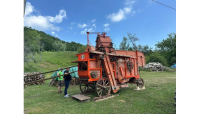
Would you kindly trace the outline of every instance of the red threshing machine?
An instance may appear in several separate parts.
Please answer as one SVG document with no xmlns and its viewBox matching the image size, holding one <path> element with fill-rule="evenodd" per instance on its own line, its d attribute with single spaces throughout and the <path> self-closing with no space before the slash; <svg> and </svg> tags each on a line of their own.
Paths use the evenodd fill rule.
<svg viewBox="0 0 200 114">
<path fill-rule="evenodd" d="M 139 71 L 139 67 L 141 66 L 145 66 L 145 58 L 143 53 L 139 51 L 135 50 L 136 51 L 114 50 L 113 45 L 109 36 L 106 36 L 106 33 L 93 33 L 87 32 L 87 46 L 84 53 L 80 53 L 76 55 L 79 59 L 76 61 L 71 62 L 74 63 L 78 63 L 78 72 L 80 84 L 80 89 L 82 93 L 96 91 L 97 95 L 100 97 L 110 95 L 110 92 L 116 93 L 122 86 L 122 85 L 126 85 L 128 83 L 137 84 L 137 88 L 134 90 L 138 90 L 145 89 L 144 84 L 144 82 L 142 78 L 140 78 Z M 89 44 L 89 34 L 97 34 L 96 42 L 96 46 L 94 47 L 90 45 Z"/>
</svg>

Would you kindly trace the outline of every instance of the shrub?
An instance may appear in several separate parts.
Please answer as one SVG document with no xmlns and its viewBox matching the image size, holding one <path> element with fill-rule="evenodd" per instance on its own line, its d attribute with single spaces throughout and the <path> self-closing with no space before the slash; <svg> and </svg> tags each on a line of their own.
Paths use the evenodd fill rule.
<svg viewBox="0 0 200 114">
<path fill-rule="evenodd" d="M 153 62 L 158 62 L 165 66 L 169 65 L 167 63 L 167 59 L 163 56 L 158 53 L 153 53 L 148 57 L 147 58 L 146 63 Z"/>
</svg>

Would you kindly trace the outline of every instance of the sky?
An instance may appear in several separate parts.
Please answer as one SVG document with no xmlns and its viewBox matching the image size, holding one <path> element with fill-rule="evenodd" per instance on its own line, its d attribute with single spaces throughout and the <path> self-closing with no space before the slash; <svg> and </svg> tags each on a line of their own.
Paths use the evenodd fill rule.
<svg viewBox="0 0 200 114">
<path fill-rule="evenodd" d="M 127 33 L 137 34 L 135 35 L 140 39 L 135 44 L 148 45 L 154 48 L 157 42 L 167 38 L 169 33 L 176 33 L 176 10 L 170 8 L 157 3 L 150 0 L 27 0 L 26 4 L 24 20 L 24 26 L 28 26 L 40 31 L 44 31 L 46 33 L 56 37 L 67 42 L 71 42 L 72 41 L 83 44 L 87 44 L 87 37 L 86 32 L 106 32 L 110 37 L 117 48 L 118 48 L 123 39 L 123 37 L 127 37 Z M 156 1 L 171 7 L 176 8 L 176 0 L 156 0 Z M 92 45 L 95 46 L 96 34 L 90 34 L 89 39 Z"/>
</svg>

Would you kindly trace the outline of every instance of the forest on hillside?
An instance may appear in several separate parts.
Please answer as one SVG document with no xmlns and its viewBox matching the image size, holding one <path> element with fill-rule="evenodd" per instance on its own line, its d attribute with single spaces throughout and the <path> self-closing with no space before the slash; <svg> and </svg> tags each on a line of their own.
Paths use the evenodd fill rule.
<svg viewBox="0 0 200 114">
<path fill-rule="evenodd" d="M 36 53 L 40 53 L 46 51 L 77 51 L 79 48 L 84 46 L 84 45 L 71 41 L 73 42 L 67 42 L 60 40 L 60 39 L 53 36 L 47 34 L 42 31 L 40 31 L 33 29 L 30 27 L 24 27 L 24 62 L 28 62 L 29 61 L 34 60 L 34 54 Z"/>
</svg>

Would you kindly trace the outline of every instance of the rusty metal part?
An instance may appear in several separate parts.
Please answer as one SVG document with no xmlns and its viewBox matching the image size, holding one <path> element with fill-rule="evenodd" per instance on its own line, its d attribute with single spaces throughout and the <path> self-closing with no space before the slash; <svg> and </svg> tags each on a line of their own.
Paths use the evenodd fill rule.
<svg viewBox="0 0 200 114">
<path fill-rule="evenodd" d="M 118 54 L 106 53 L 101 52 L 97 51 L 90 51 L 90 53 L 103 54 L 110 55 L 110 56 L 123 57 L 132 57 L 134 56 L 124 55 Z"/>
<path fill-rule="evenodd" d="M 100 59 L 104 60 L 102 59 L 104 59 L 104 55 L 102 54 L 100 57 Z"/>
<path fill-rule="evenodd" d="M 96 78 L 98 75 L 98 73 L 94 71 L 93 70 L 90 74 L 90 75 L 92 78 Z"/>
<path fill-rule="evenodd" d="M 108 78 L 102 77 L 104 78 L 101 78 L 97 81 L 96 86 L 96 90 L 97 94 L 99 97 L 109 95 L 111 91 L 111 86 L 109 81 Z"/>
<path fill-rule="evenodd" d="M 52 72 L 58 71 L 60 70 L 55 70 L 51 71 L 40 73 L 38 74 L 44 74 Z M 23 76 L 25 77 L 29 77 L 39 75 L 37 74 L 32 74 L 34 75 Z M 65 69 L 78 66 L 79 65 L 74 65 L 76 66 L 72 66 L 64 68 L 62 69 Z"/>
<path fill-rule="evenodd" d="M 134 65 L 132 61 L 128 61 L 127 63 L 127 67 L 130 71 L 133 70 Z"/>
</svg>

